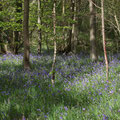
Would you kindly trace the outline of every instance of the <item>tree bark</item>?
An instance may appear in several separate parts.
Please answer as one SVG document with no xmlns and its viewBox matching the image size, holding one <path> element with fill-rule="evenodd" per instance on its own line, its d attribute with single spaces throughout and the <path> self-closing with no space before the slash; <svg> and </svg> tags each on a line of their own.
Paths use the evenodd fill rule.
<svg viewBox="0 0 120 120">
<path fill-rule="evenodd" d="M 65 0 L 62 0 L 62 15 L 66 14 L 65 13 Z"/>
<path fill-rule="evenodd" d="M 116 13 L 114 16 L 117 28 L 118 33 L 120 36 L 120 26 Z M 119 42 L 118 38 L 116 42 L 117 44 L 117 54 L 119 54 Z"/>
<path fill-rule="evenodd" d="M 7 52 L 6 48 L 5 50 L 5 45 L 3 41 L 2 31 L 2 27 L 0 27 L 0 52 L 6 54 Z M 2 11 L 2 4 L 0 4 L 0 11 Z M 0 20 L 1 21 L 3 21 L 1 17 Z"/>
<path fill-rule="evenodd" d="M 17 30 L 15 31 L 14 32 L 15 37 L 14 40 L 14 50 L 13 50 L 15 54 L 18 54 L 18 49 L 20 42 L 20 32 L 22 31 Z M 22 1 L 20 0 L 16 0 L 16 11 L 17 13 L 21 13 L 22 11 Z M 18 20 L 18 21 L 15 22 L 21 24 L 22 24 L 22 20 Z"/>
<path fill-rule="evenodd" d="M 47 33 L 44 35 L 47 48 L 48 53 L 48 55 L 50 51 L 49 50 L 48 40 Z"/>
<path fill-rule="evenodd" d="M 38 32 L 38 54 L 41 54 L 41 43 L 42 39 L 41 26 L 41 0 L 38 0 L 38 25 L 39 23 Z"/>
<path fill-rule="evenodd" d="M 62 51 L 66 50 L 65 49 L 65 31 L 64 26 L 65 24 L 64 19 L 65 21 L 64 17 L 65 13 L 65 0 L 62 0 L 62 13 L 63 21 L 62 24 L 63 28 L 62 32 L 63 30 L 62 35 L 62 42 L 63 40 L 62 45 Z"/>
<path fill-rule="evenodd" d="M 76 0 L 71 0 L 71 11 L 72 15 L 71 18 L 74 22 L 69 25 L 73 28 L 70 30 L 68 45 L 68 52 L 72 52 L 75 53 L 76 51 L 76 41 L 77 43 L 76 32 L 75 34 L 76 30 L 76 26 L 75 28 L 76 23 L 74 23 L 76 20 L 76 14 L 75 16 L 76 12 Z"/>
<path fill-rule="evenodd" d="M 76 22 L 75 24 L 76 20 L 76 11 L 77 13 L 76 5 L 76 3 L 77 5 L 76 0 L 71 1 L 74 3 L 72 3 L 73 5 L 73 19 L 74 23 L 72 25 L 72 37 L 71 44 L 72 42 L 71 47 L 71 49 L 73 53 L 76 53 L 77 42 L 77 38 L 76 34 L 77 36 L 76 31 L 77 33 L 76 28 Z"/>
<path fill-rule="evenodd" d="M 29 37 L 29 0 L 24 0 L 24 14 L 23 27 L 23 31 L 24 45 L 24 68 L 25 70 L 29 70 L 30 68 L 30 59 L 29 61 L 30 57 L 30 52 Z"/>
<path fill-rule="evenodd" d="M 0 52 L 2 52 L 2 48 L 1 50 L 2 46 L 2 27 L 0 27 Z M 0 3 L 0 11 L 2 11 L 2 5 Z M 1 17 L 0 20 L 1 21 L 2 21 Z"/>
<path fill-rule="evenodd" d="M 53 29 L 54 39 L 53 37 L 54 41 L 54 54 L 53 58 L 52 71 L 52 77 L 51 81 L 53 85 L 55 81 L 55 70 L 56 56 L 56 0 L 54 0 L 53 7 Z"/>
<path fill-rule="evenodd" d="M 102 33 L 103 45 L 104 55 L 106 67 L 106 79 L 108 82 L 109 73 L 108 69 L 109 71 L 108 61 L 106 47 L 105 34 L 105 30 L 104 17 L 104 0 L 101 0 L 101 13 L 102 27 Z"/>
<path fill-rule="evenodd" d="M 70 28 L 69 33 L 69 37 L 67 41 L 68 45 L 67 46 L 67 51 L 65 52 L 69 52 L 68 53 L 72 51 L 72 46 L 71 48 L 72 44 L 72 30 L 73 29 L 72 25 L 72 23 L 70 23 L 69 26 L 72 27 L 72 28 L 71 30 Z M 72 14 L 71 18 L 73 21 L 73 17 L 74 5 L 74 1 L 73 3 L 74 0 L 73 1 L 71 0 L 67 2 L 70 2 L 70 11 Z"/>
<path fill-rule="evenodd" d="M 89 0 L 89 4 L 90 14 L 90 57 L 92 61 L 97 61 L 98 58 L 96 48 L 96 38 L 95 34 L 96 24 L 96 18 L 95 11 L 93 3 L 95 0 Z"/>
</svg>

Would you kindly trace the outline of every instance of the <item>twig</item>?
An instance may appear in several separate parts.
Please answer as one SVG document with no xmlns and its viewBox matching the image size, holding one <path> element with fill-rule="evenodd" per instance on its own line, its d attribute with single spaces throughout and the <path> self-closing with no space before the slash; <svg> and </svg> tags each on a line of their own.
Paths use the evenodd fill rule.
<svg viewBox="0 0 120 120">
<path fill-rule="evenodd" d="M 93 2 L 93 5 L 97 8 L 101 9 L 102 8 L 97 5 L 91 0 L 92 4 Z M 91 1 L 89 0 L 87 0 L 89 1 Z"/>
<path fill-rule="evenodd" d="M 120 27 L 116 14 L 114 16 L 117 27 L 117 28 L 120 34 Z"/>
</svg>

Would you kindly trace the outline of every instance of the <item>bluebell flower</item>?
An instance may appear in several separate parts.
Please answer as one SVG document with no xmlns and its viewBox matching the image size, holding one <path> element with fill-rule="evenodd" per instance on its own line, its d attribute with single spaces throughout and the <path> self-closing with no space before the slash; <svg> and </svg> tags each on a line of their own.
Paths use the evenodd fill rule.
<svg viewBox="0 0 120 120">
<path fill-rule="evenodd" d="M 83 108 L 82 110 L 85 111 L 87 109 Z"/>
<path fill-rule="evenodd" d="M 108 118 L 104 113 L 103 116 L 103 120 L 108 120 Z"/>
<path fill-rule="evenodd" d="M 45 118 L 47 118 L 47 115 L 44 115 Z"/>
<path fill-rule="evenodd" d="M 60 116 L 60 120 L 63 120 L 63 118 L 64 117 Z"/>
<path fill-rule="evenodd" d="M 67 112 L 68 109 L 66 105 L 64 108 Z"/>
</svg>

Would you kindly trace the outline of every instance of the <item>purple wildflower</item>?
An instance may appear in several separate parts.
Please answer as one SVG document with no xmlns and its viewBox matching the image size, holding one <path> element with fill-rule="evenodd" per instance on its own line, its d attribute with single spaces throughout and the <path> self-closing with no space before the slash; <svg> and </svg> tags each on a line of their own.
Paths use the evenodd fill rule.
<svg viewBox="0 0 120 120">
<path fill-rule="evenodd" d="M 67 112 L 68 109 L 66 105 L 64 108 Z"/>
<path fill-rule="evenodd" d="M 63 118 L 64 117 L 60 116 L 60 120 L 63 120 Z"/>
<path fill-rule="evenodd" d="M 85 111 L 87 109 L 83 108 L 82 110 Z"/>
<path fill-rule="evenodd" d="M 44 115 L 45 118 L 47 118 L 47 115 Z"/>
<path fill-rule="evenodd" d="M 100 95 L 102 95 L 101 91 L 99 94 Z"/>
<path fill-rule="evenodd" d="M 111 90 L 110 93 L 113 94 L 114 92 L 115 91 Z"/>
<path fill-rule="evenodd" d="M 108 118 L 104 113 L 103 116 L 103 120 L 108 120 Z"/>
</svg>

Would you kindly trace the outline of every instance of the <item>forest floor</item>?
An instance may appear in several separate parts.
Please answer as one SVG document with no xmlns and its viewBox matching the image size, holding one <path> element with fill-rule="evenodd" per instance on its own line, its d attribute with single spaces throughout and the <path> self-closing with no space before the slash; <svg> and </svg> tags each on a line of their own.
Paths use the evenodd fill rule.
<svg viewBox="0 0 120 120">
<path fill-rule="evenodd" d="M 116 55 L 109 57 L 109 83 L 105 77 L 105 66 L 102 57 L 99 57 L 99 63 L 93 63 L 89 58 L 89 56 L 85 56 L 82 54 L 79 55 L 69 56 L 58 56 L 56 64 L 56 75 L 55 84 L 56 85 L 52 86 L 51 81 L 51 77 L 50 72 L 52 64 L 52 56 L 48 55 L 43 55 L 39 56 L 33 55 L 30 56 L 31 62 L 31 70 L 27 72 L 23 70 L 22 61 L 23 63 L 23 55 L 6 55 L 0 56 L 0 120 L 22 120 L 26 118 L 26 120 L 120 120 L 120 58 Z"/>
</svg>

